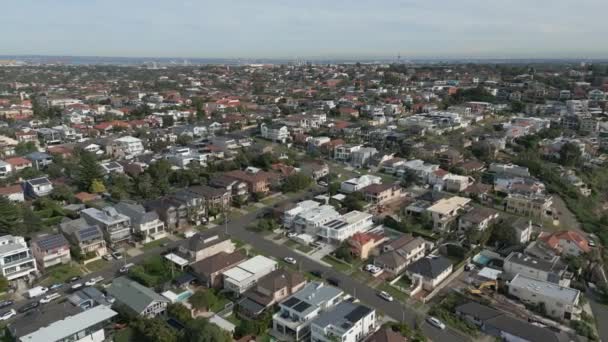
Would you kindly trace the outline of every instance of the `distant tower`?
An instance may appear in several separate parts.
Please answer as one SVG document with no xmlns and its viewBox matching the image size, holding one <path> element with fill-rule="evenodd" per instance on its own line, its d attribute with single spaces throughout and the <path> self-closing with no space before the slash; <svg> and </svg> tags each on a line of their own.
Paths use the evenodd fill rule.
<svg viewBox="0 0 608 342">
<path fill-rule="evenodd" d="M 397 64 L 400 64 L 401 62 L 400 63 L 401 59 L 401 55 L 399 51 L 397 58 Z"/>
</svg>

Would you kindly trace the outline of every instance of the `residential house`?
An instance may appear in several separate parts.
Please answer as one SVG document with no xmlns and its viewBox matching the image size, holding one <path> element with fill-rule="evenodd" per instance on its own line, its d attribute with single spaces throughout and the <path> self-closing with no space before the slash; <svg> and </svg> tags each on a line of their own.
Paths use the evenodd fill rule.
<svg viewBox="0 0 608 342">
<path fill-rule="evenodd" d="M 493 222 L 498 219 L 499 213 L 495 210 L 489 208 L 483 207 L 475 207 L 464 214 L 459 218 L 459 222 L 458 226 L 459 230 L 463 231 L 467 231 L 471 230 L 476 231 L 483 231 L 489 227 Z"/>
<path fill-rule="evenodd" d="M 131 239 L 131 221 L 129 217 L 118 212 L 112 207 L 106 207 L 101 210 L 94 208 L 88 208 L 81 211 L 81 215 L 90 225 L 98 225 L 102 230 L 106 240 L 111 246 Z"/>
<path fill-rule="evenodd" d="M 442 256 L 426 256 L 428 257 L 421 258 L 407 266 L 406 271 L 406 275 L 413 281 L 420 281 L 424 290 L 431 291 L 452 273 L 453 268 L 452 261 Z"/>
<path fill-rule="evenodd" d="M 45 196 L 50 195 L 53 190 L 53 185 L 47 177 L 39 177 L 33 179 L 25 180 L 23 184 L 25 195 L 31 198 L 36 198 Z"/>
<path fill-rule="evenodd" d="M 381 167 L 384 172 L 388 174 L 396 174 L 398 170 L 403 168 L 405 166 L 406 160 L 407 159 L 399 158 L 392 158 L 390 159 L 385 161 L 381 163 Z"/>
<path fill-rule="evenodd" d="M 591 252 L 588 239 L 578 232 L 574 231 L 561 231 L 552 233 L 542 232 L 537 239 L 546 246 L 554 251 L 558 254 L 566 256 L 577 256 Z"/>
<path fill-rule="evenodd" d="M 256 285 L 257 281 L 261 278 L 270 273 L 278 268 L 278 263 L 275 261 L 261 255 L 257 255 L 252 258 L 237 265 L 223 272 L 222 272 L 224 280 L 223 284 L 225 290 L 234 292 L 238 295 L 242 294 L 249 289 Z"/>
<path fill-rule="evenodd" d="M 511 316 L 495 309 L 480 304 L 475 302 L 469 302 L 456 307 L 455 312 L 458 316 L 478 326 L 484 333 L 498 338 L 503 341 L 510 342 L 534 342 L 538 341 L 549 342 L 561 342 L 570 341 L 570 338 L 563 333 L 556 332 L 547 327 L 534 324 Z"/>
<path fill-rule="evenodd" d="M 553 202 L 552 197 L 553 196 L 541 194 L 529 194 L 527 195 L 515 193 L 509 193 L 506 199 L 505 211 L 517 215 L 541 219 L 547 216 L 551 210 Z"/>
<path fill-rule="evenodd" d="M 410 234 L 405 234 L 397 239 L 386 243 L 382 248 L 381 254 L 374 259 L 374 264 L 380 267 L 386 271 L 395 275 L 399 274 L 410 264 L 417 261 L 425 256 L 425 254 L 432 248 L 432 243 L 428 242 L 420 237 L 415 237 Z"/>
<path fill-rule="evenodd" d="M 354 234 L 351 238 L 347 240 L 351 251 L 352 255 L 362 260 L 367 260 L 382 243 L 386 242 L 389 239 L 383 235 L 378 233 L 366 232 L 359 232 Z"/>
<path fill-rule="evenodd" d="M 166 236 L 165 226 L 164 222 L 160 220 L 159 215 L 154 211 L 146 211 L 142 205 L 123 201 L 118 203 L 114 207 L 118 213 L 129 217 L 133 230 L 134 235 L 140 237 L 142 241 L 147 242 L 154 240 L 160 239 Z"/>
<path fill-rule="evenodd" d="M 33 167 L 39 170 L 43 170 L 45 168 L 53 162 L 53 157 L 50 155 L 46 153 L 42 152 L 33 152 L 29 154 L 24 157 L 31 161 Z"/>
<path fill-rule="evenodd" d="M 304 163 L 300 166 L 301 173 L 312 178 L 313 180 L 317 181 L 320 179 L 329 175 L 329 168 L 327 164 L 323 162 L 319 161 L 312 161 Z"/>
<path fill-rule="evenodd" d="M 223 272 L 239 264 L 247 259 L 246 255 L 239 251 L 228 253 L 222 251 L 216 254 L 207 257 L 190 265 L 191 270 L 201 285 L 211 288 L 220 289 L 223 285 Z"/>
<path fill-rule="evenodd" d="M 33 255 L 36 260 L 39 270 L 43 271 L 49 267 L 61 264 L 67 264 L 71 261 L 70 246 L 68 242 L 64 236 L 60 234 L 54 234 L 52 235 L 47 235 L 33 239 L 31 243 L 31 248 Z"/>
<path fill-rule="evenodd" d="M 320 341 L 327 342 L 337 340 L 345 342 L 358 342 L 363 340 L 377 330 L 377 319 L 375 310 L 366 306 L 356 303 L 352 303 L 348 301 L 344 301 L 327 311 L 322 313 L 311 322 L 311 341 Z"/>
<path fill-rule="evenodd" d="M 524 254 L 517 252 L 512 252 L 504 261 L 503 267 L 504 273 L 513 278 L 517 274 L 521 274 L 534 279 L 558 284 L 562 286 L 569 287 L 571 275 L 567 271 L 567 265 L 560 262 L 559 257 L 547 260 Z"/>
<path fill-rule="evenodd" d="M 371 184 L 361 190 L 365 197 L 365 200 L 374 204 L 383 204 L 392 201 L 401 197 L 402 195 L 402 188 L 397 184 Z"/>
<path fill-rule="evenodd" d="M 197 165 L 206 166 L 208 159 L 209 154 L 202 154 L 188 147 L 171 147 L 169 152 L 165 155 L 165 159 L 175 166 L 182 168 L 186 168 L 190 165 Z"/>
<path fill-rule="evenodd" d="M 235 252 L 235 246 L 229 237 L 214 232 L 206 231 L 197 233 L 193 236 L 182 242 L 178 249 L 177 253 L 182 257 L 186 259 L 191 263 L 194 263 L 210 257 L 221 252 L 227 253 L 229 254 Z"/>
<path fill-rule="evenodd" d="M 233 179 L 244 182 L 247 184 L 249 192 L 252 194 L 256 193 L 260 193 L 264 194 L 270 192 L 270 180 L 267 173 L 263 171 L 254 172 L 248 172 L 239 170 L 235 170 L 224 173 L 224 175 Z"/>
<path fill-rule="evenodd" d="M 51 315 L 54 320 L 50 321 L 36 317 L 29 317 L 25 318 L 30 322 L 23 328 L 12 324 L 7 328 L 17 342 L 61 342 L 65 341 L 94 342 L 105 342 L 107 338 L 105 334 L 110 328 L 111 322 L 119 314 L 108 306 L 102 305 L 98 305 L 90 309 L 65 316 L 67 312 L 63 312 L 58 316 L 54 313 Z"/>
<path fill-rule="evenodd" d="M 103 173 L 106 174 L 118 173 L 123 174 L 124 172 L 124 166 L 119 163 L 114 161 L 110 161 L 110 162 L 101 163 L 100 165 Z"/>
<path fill-rule="evenodd" d="M 137 315 L 147 318 L 152 318 L 164 313 L 170 301 L 152 290 L 124 276 L 113 279 L 111 286 L 106 289 L 108 294 L 115 298 L 116 301 L 114 305 L 118 304 Z"/>
<path fill-rule="evenodd" d="M 516 297 L 521 301 L 527 304 L 534 305 L 538 305 L 544 302 L 545 311 L 547 315 L 555 318 L 569 320 L 578 320 L 582 311 L 579 306 L 581 296 L 581 292 L 576 289 L 561 286 L 554 283 L 538 280 L 528 276 L 518 273 L 508 284 L 508 291 L 509 295 Z"/>
<path fill-rule="evenodd" d="M 26 168 L 31 167 L 32 167 L 32 162 L 29 160 L 25 158 L 19 157 L 13 157 L 5 160 L 6 163 L 10 164 L 12 168 L 15 172 L 20 171 Z"/>
<path fill-rule="evenodd" d="M 425 210 L 431 214 L 433 221 L 433 229 L 435 230 L 444 231 L 449 229 L 458 216 L 471 201 L 470 199 L 457 196 L 441 199 Z"/>
<path fill-rule="evenodd" d="M 2 271 L 2 276 L 8 280 L 12 280 L 23 277 L 37 274 L 38 272 L 36 263 L 31 250 L 28 246 L 24 238 L 19 236 L 5 235 L 0 237 L 0 267 Z"/>
<path fill-rule="evenodd" d="M 6 178 L 12 173 L 13 169 L 12 165 L 11 164 L 0 160 L 0 178 Z"/>
<path fill-rule="evenodd" d="M 396 175 L 401 176 L 406 174 L 410 174 L 417 178 L 420 182 L 424 183 L 428 183 L 431 176 L 435 171 L 439 169 L 439 165 L 425 163 L 424 161 L 416 159 L 416 160 L 407 161 L 403 166 L 403 168 L 398 168 Z"/>
<path fill-rule="evenodd" d="M 78 247 L 83 254 L 93 254 L 97 256 L 102 256 L 107 254 L 106 242 L 100 227 L 97 225 L 90 225 L 84 218 L 77 219 L 60 223 L 60 230 L 72 244 Z"/>
<path fill-rule="evenodd" d="M 335 244 L 339 244 L 349 238 L 356 233 L 366 231 L 373 226 L 373 216 L 369 213 L 357 211 L 356 210 L 347 213 L 318 227 L 316 234 L 318 237 L 324 241 Z"/>
<path fill-rule="evenodd" d="M 293 220 L 292 229 L 294 232 L 301 233 L 305 233 L 312 236 L 316 236 L 317 232 L 321 226 L 340 217 L 340 215 L 332 205 L 322 205 L 321 206 L 315 207 L 297 214 Z"/>
<path fill-rule="evenodd" d="M 290 136 L 289 130 L 288 130 L 287 126 L 280 124 L 266 124 L 264 123 L 260 125 L 260 129 L 262 137 L 266 139 L 274 142 L 285 143 L 289 140 Z"/>
<path fill-rule="evenodd" d="M 189 218 L 190 210 L 185 202 L 173 197 L 166 196 L 147 201 L 143 204 L 146 210 L 155 211 L 159 216 L 159 217 L 165 224 L 166 229 L 173 231 L 187 227 L 189 227 Z"/>
<path fill-rule="evenodd" d="M 245 203 L 249 196 L 248 186 L 245 182 L 238 180 L 232 178 L 224 175 L 221 175 L 212 177 L 209 181 L 209 185 L 213 187 L 224 189 L 230 193 L 231 198 L 233 202 L 238 203 Z"/>
<path fill-rule="evenodd" d="M 310 339 L 311 333 L 311 322 L 323 312 L 329 310 L 341 301 L 344 293 L 341 289 L 334 287 L 325 285 L 320 282 L 310 282 L 299 291 L 290 296 L 279 304 L 279 311 L 273 315 L 273 327 L 271 334 L 280 340 L 297 341 L 306 340 Z"/>
<path fill-rule="evenodd" d="M 378 330 L 368 338 L 364 341 L 369 342 L 407 342 L 407 338 L 406 338 L 398 332 L 395 331 L 388 327 L 382 328 Z"/>
<path fill-rule="evenodd" d="M 455 166 L 463 161 L 463 156 L 459 151 L 452 149 L 448 149 L 438 154 L 438 160 L 440 164 L 441 167 L 448 169 Z"/>
<path fill-rule="evenodd" d="M 319 202 L 311 200 L 306 200 L 297 203 L 291 208 L 284 210 L 282 217 L 282 223 L 285 228 L 289 229 L 293 227 L 294 219 L 300 214 L 308 211 L 312 209 L 320 206 Z"/>
<path fill-rule="evenodd" d="M 526 244 L 531 238 L 533 230 L 532 224 L 531 220 L 523 218 L 518 217 L 510 221 L 510 224 L 513 229 L 514 235 L 514 242 L 520 244 Z"/>
<path fill-rule="evenodd" d="M 340 191 L 344 193 L 350 193 L 360 191 L 366 187 L 373 184 L 381 184 L 382 180 L 380 177 L 372 175 L 363 175 L 357 178 L 353 178 L 342 182 L 340 186 Z"/>
<path fill-rule="evenodd" d="M 114 140 L 107 146 L 107 150 L 108 154 L 114 157 L 125 157 L 129 158 L 143 154 L 144 148 L 142 140 L 131 136 L 125 136 Z"/>
<path fill-rule="evenodd" d="M 345 144 L 337 146 L 336 146 L 334 150 L 334 159 L 339 160 L 337 161 L 350 162 L 352 159 L 352 154 L 356 151 L 357 151 L 363 147 L 362 145 L 354 145 Z"/>
<path fill-rule="evenodd" d="M 25 200 L 24 192 L 22 186 L 18 184 L 14 185 L 11 185 L 3 187 L 0 187 L 0 196 L 6 197 L 7 198 L 11 201 L 16 202 L 24 202 Z"/>
<path fill-rule="evenodd" d="M 222 188 L 218 188 L 212 187 L 205 185 L 201 185 L 197 186 L 192 186 L 186 189 L 189 191 L 199 195 L 204 199 L 207 208 L 214 208 L 219 210 L 223 210 L 229 206 L 231 198 L 231 193 L 227 190 Z"/>
<path fill-rule="evenodd" d="M 287 297 L 298 291 L 304 287 L 306 283 L 306 279 L 301 273 L 292 271 L 287 269 L 278 269 L 260 278 L 255 286 L 244 293 L 242 298 L 238 303 L 240 313 L 250 318 L 254 318 L 258 316 L 267 309 L 273 306 Z"/>
</svg>

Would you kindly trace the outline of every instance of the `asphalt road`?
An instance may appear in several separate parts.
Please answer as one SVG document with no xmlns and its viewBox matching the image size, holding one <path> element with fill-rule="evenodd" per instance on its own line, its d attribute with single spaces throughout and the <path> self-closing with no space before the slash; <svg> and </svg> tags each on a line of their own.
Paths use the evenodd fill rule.
<svg viewBox="0 0 608 342">
<path fill-rule="evenodd" d="M 439 329 L 427 323 L 424 317 L 413 309 L 397 301 L 389 302 L 379 297 L 376 290 L 351 278 L 345 274 L 323 265 L 312 259 L 301 255 L 286 247 L 265 239 L 261 236 L 246 229 L 266 207 L 230 221 L 227 226 L 221 225 L 211 229 L 224 232 L 226 228 L 229 235 L 246 243 L 260 251 L 279 260 L 289 256 L 297 260 L 297 267 L 303 272 L 318 271 L 323 272 L 323 279 L 334 278 L 340 281 L 339 287 L 368 306 L 372 307 L 397 321 L 401 321 L 413 326 L 420 321 L 423 333 L 433 341 L 442 342 L 449 342 L 470 341 L 468 337 L 448 327 L 444 330 Z M 119 269 L 126 263 L 139 263 L 151 256 L 161 254 L 179 245 L 182 241 L 170 241 L 167 246 L 148 250 L 137 256 L 119 260 L 113 260 L 110 266 L 100 271 L 91 273 L 83 277 L 79 282 L 84 282 L 92 278 L 100 276 L 104 277 L 103 283 L 109 282 L 113 278 L 119 275 Z M 55 291 L 67 296 L 71 292 L 70 283 Z M 13 305 L 17 309 L 31 302 L 39 301 L 40 297 L 20 302 Z M 308 192 L 290 200 L 294 202 L 318 193 Z M 45 305 L 41 305 L 35 310 L 44 310 Z M 59 304 L 55 303 L 44 304 L 48 306 Z M 18 314 L 14 319 L 24 314 Z"/>
</svg>

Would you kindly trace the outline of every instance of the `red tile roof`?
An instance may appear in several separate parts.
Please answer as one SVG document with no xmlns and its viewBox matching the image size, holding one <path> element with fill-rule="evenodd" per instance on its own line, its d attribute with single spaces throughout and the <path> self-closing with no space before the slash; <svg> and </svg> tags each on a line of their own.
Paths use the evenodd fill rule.
<svg viewBox="0 0 608 342">
<path fill-rule="evenodd" d="M 539 235 L 538 239 L 545 242 L 549 246 L 553 249 L 561 252 L 561 249 L 558 243 L 562 240 L 566 240 L 571 242 L 577 245 L 583 252 L 587 253 L 591 250 L 588 244 L 588 240 L 579 233 L 574 231 L 558 231 L 560 232 L 550 233 L 544 232 Z"/>
</svg>

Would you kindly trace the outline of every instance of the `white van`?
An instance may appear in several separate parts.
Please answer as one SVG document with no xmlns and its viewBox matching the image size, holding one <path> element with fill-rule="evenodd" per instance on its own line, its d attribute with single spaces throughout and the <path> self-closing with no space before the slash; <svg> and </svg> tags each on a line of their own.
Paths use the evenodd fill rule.
<svg viewBox="0 0 608 342">
<path fill-rule="evenodd" d="M 131 263 L 129 263 L 125 265 L 120 268 L 119 272 L 122 273 L 127 273 L 131 267 L 135 266 L 135 264 Z"/>
<path fill-rule="evenodd" d="M 40 286 L 36 286 L 38 287 L 31 288 L 27 293 L 29 298 L 34 298 L 42 295 L 49 291 L 47 287 Z"/>
</svg>

